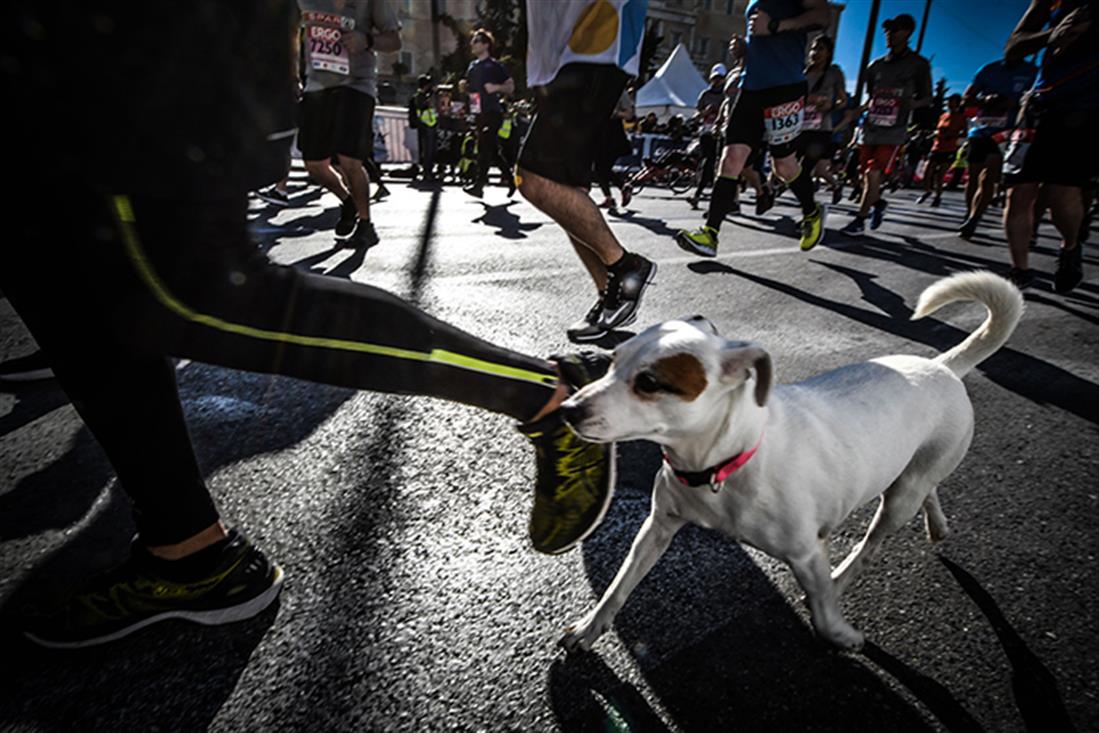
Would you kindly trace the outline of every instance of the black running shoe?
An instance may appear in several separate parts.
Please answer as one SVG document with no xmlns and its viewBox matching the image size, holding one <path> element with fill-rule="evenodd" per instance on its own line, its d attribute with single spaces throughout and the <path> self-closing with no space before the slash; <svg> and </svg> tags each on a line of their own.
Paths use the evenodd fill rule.
<svg viewBox="0 0 1099 733">
<path fill-rule="evenodd" d="M 1006 277 L 1011 282 L 1020 290 L 1026 290 L 1034 283 L 1036 279 L 1032 270 L 1013 267 L 1009 271 Z"/>
<path fill-rule="evenodd" d="M 1060 249 L 1058 263 L 1054 278 L 1054 290 L 1058 293 L 1067 293 L 1073 290 L 1083 279 L 1082 262 L 1082 245 L 1078 244 L 1070 250 Z"/>
<path fill-rule="evenodd" d="M 881 226 L 887 206 L 887 202 L 883 200 L 880 200 L 873 205 L 870 216 L 869 227 L 872 230 L 876 230 Z"/>
<path fill-rule="evenodd" d="M 349 196 L 342 204 L 340 210 L 340 216 L 335 227 L 335 234 L 339 237 L 346 237 L 352 234 L 355 228 L 358 217 L 357 208 L 352 196 Z"/>
<path fill-rule="evenodd" d="M 635 320 L 642 296 L 647 286 L 652 282 L 657 268 L 656 264 L 639 255 L 627 252 L 619 262 L 608 268 L 607 290 L 603 300 L 603 310 L 600 320 L 601 326 L 608 331 L 631 323 Z"/>
<path fill-rule="evenodd" d="M 832 205 L 838 205 L 842 197 L 843 190 L 842 186 L 837 186 L 832 189 Z"/>
<path fill-rule="evenodd" d="M 979 221 L 971 217 L 967 217 L 958 229 L 958 234 L 960 238 L 967 240 L 972 239 L 975 235 L 979 222 Z"/>
<path fill-rule="evenodd" d="M 380 239 L 371 221 L 367 220 L 359 219 L 352 235 L 346 239 L 338 240 L 338 245 L 345 248 L 364 249 L 369 248 L 379 243 Z"/>
<path fill-rule="evenodd" d="M 604 298 L 602 294 L 585 316 L 567 328 L 566 335 L 571 341 L 580 342 L 595 341 L 605 336 L 608 330 L 601 325 L 601 319 Z"/>
<path fill-rule="evenodd" d="M 256 196 L 266 203 L 281 207 L 285 207 L 289 206 L 289 198 L 287 193 L 283 192 L 273 186 L 266 189 L 256 192 Z"/>
<path fill-rule="evenodd" d="M 600 524 L 611 502 L 615 480 L 615 444 L 596 444 L 583 441 L 565 423 L 558 409 L 538 421 L 519 426 L 519 430 L 530 439 L 536 451 L 537 479 L 529 525 L 529 533 L 534 549 L 544 554 L 557 554 L 567 551 L 588 537 Z"/>
<path fill-rule="evenodd" d="M 54 375 L 52 370 L 42 351 L 38 350 L 26 356 L 13 359 L 0 363 L 0 382 L 18 383 L 52 379 Z"/>
<path fill-rule="evenodd" d="M 373 201 L 377 202 L 391 194 L 390 190 L 380 181 L 377 182 L 376 190 L 372 198 Z M 434 180 L 432 179 L 424 179 L 427 180 Z"/>
<path fill-rule="evenodd" d="M 612 361 L 612 355 L 606 352 L 586 351 L 550 355 L 549 360 L 555 363 L 563 381 L 574 390 L 578 390 L 590 383 L 602 378 L 609 369 Z"/>
<path fill-rule="evenodd" d="M 775 199 L 775 195 L 769 187 L 764 186 L 758 196 L 757 194 L 755 205 L 755 211 L 756 215 L 762 215 L 771 209 L 774 205 Z"/>
<path fill-rule="evenodd" d="M 273 564 L 242 535 L 234 529 L 216 558 L 212 570 L 202 577 L 186 581 L 165 578 L 159 569 L 168 562 L 158 560 L 136 542 L 126 563 L 94 581 L 83 591 L 74 596 L 54 614 L 32 621 L 23 632 L 29 639 L 43 646 L 55 648 L 82 648 L 117 640 L 154 623 L 170 619 L 182 619 L 206 625 L 220 625 L 251 618 L 266 609 L 278 596 L 283 578 L 282 569 Z"/>
</svg>

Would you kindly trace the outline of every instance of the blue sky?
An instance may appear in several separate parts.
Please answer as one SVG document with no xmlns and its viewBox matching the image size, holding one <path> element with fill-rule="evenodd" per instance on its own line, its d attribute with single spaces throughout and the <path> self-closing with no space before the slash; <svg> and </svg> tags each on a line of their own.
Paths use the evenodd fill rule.
<svg viewBox="0 0 1099 733">
<path fill-rule="evenodd" d="M 922 51 L 923 55 L 931 60 L 933 81 L 945 76 L 950 92 L 962 92 L 980 66 L 1001 56 L 1004 43 L 1028 6 L 1029 0 L 933 0 Z M 849 89 L 854 89 L 872 3 L 871 0 L 838 0 L 845 4 L 837 43 L 835 59 L 847 76 Z M 879 25 L 883 20 L 906 12 L 916 18 L 917 26 L 921 21 L 926 0 L 882 0 L 871 59 L 886 53 L 885 39 Z M 919 27 L 912 37 L 913 49 L 918 41 Z"/>
</svg>

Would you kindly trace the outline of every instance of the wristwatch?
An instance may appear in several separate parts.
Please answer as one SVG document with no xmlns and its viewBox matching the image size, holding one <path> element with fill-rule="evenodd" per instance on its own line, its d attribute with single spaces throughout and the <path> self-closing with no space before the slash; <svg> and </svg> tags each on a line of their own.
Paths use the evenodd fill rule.
<svg viewBox="0 0 1099 733">
<path fill-rule="evenodd" d="M 768 24 L 768 31 L 771 35 L 775 35 L 779 33 L 780 20 L 776 18 L 771 18 Z"/>
</svg>

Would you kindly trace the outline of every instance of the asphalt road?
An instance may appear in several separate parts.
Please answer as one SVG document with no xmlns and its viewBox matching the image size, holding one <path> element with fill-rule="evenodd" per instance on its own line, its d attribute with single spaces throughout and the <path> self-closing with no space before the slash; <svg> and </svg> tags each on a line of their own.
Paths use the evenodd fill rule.
<svg viewBox="0 0 1099 733">
<path fill-rule="evenodd" d="M 0 612 L 6 624 L 0 651 L 0 728 L 7 730 L 418 730 L 949 731 L 1099 730 L 1099 575 L 1095 561 L 1099 520 L 1099 258 L 1093 244 L 1085 251 L 1087 281 L 1067 297 L 1050 289 L 1057 239 L 1047 223 L 1032 256 L 1043 276 L 1027 296 L 1028 311 L 1009 345 L 966 378 L 978 418 L 971 453 L 939 491 L 953 534 L 937 548 L 927 544 L 919 520 L 899 530 L 844 601 L 845 613 L 870 641 L 863 654 L 836 653 L 815 642 L 792 573 L 775 561 L 706 530 L 686 528 L 591 654 L 569 659 L 555 646 L 561 629 L 588 609 L 612 579 L 645 515 L 659 454 L 651 443 L 622 444 L 616 498 L 603 528 L 579 549 L 558 558 L 534 554 L 525 536 L 534 468 L 530 449 L 506 418 L 428 399 L 386 396 L 181 362 L 179 386 L 198 453 L 221 511 L 285 568 L 287 581 L 279 605 L 252 621 L 214 629 L 168 621 L 108 647 L 74 653 L 42 652 L 21 641 L 10 626 L 15 614 L 59 600 L 70 585 L 124 557 L 133 526 L 125 498 L 101 452 L 60 391 L 49 383 L 0 394 Z M 908 319 L 919 292 L 942 275 L 975 268 L 1006 270 L 1006 247 L 994 225 L 969 244 L 952 235 L 960 217 L 959 194 L 950 193 L 939 210 L 914 205 L 914 192 L 897 192 L 885 226 L 856 241 L 839 236 L 848 209 L 833 210 L 828 242 L 803 254 L 792 237 L 797 211 L 786 198 L 766 217 L 742 216 L 726 226 L 718 259 L 698 260 L 675 248 L 670 235 L 701 217 L 666 192 L 645 191 L 611 226 L 626 245 L 660 263 L 637 327 L 684 314 L 704 313 L 725 335 L 759 340 L 771 351 L 779 382 L 795 381 L 843 364 L 889 353 L 933 354 L 958 342 L 983 320 L 982 308 L 958 305 L 918 323 Z M 255 233 L 274 261 L 391 289 L 446 320 L 513 349 L 543 355 L 568 347 L 564 328 L 589 308 L 594 291 L 559 229 L 528 205 L 492 187 L 483 203 L 450 187 L 440 194 L 398 184 L 373 214 L 383 243 L 364 254 L 333 249 L 334 198 L 298 187 L 293 210 L 253 209 Z M 0 300 L 0 359 L 27 353 L 34 346 L 6 300 Z M 873 507 L 863 507 L 833 539 L 836 562 L 860 538 Z"/>
</svg>

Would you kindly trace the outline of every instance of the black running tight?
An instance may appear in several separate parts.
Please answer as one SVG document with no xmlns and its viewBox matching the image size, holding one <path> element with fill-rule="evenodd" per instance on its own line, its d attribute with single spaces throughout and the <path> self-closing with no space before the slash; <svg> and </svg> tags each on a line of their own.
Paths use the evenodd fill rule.
<svg viewBox="0 0 1099 733">
<path fill-rule="evenodd" d="M 172 544 L 216 522 L 217 517 L 194 456 L 181 411 L 170 357 L 181 357 L 237 369 L 284 375 L 346 387 L 444 398 L 527 420 L 549 401 L 557 382 L 550 363 L 503 349 L 437 320 L 390 293 L 369 286 L 274 265 L 250 241 L 246 227 L 246 198 L 202 203 L 98 196 L 77 190 L 67 201 L 62 217 L 45 196 L 21 212 L 22 229 L 6 249 L 0 284 L 48 357 L 60 383 L 110 459 L 122 485 L 134 502 L 142 538 L 148 544 Z"/>
</svg>

